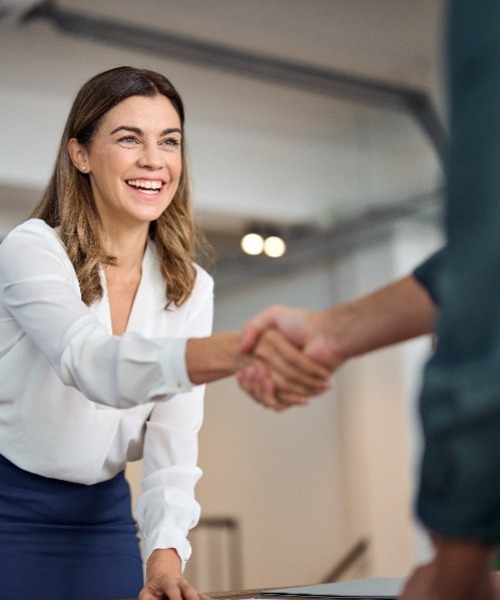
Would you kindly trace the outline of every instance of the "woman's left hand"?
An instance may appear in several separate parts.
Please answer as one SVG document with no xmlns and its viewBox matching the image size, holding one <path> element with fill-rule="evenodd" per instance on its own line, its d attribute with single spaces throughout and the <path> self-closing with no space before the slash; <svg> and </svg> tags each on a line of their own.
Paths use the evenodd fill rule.
<svg viewBox="0 0 500 600">
<path fill-rule="evenodd" d="M 180 575 L 162 574 L 164 575 L 158 575 L 150 579 L 144 586 L 139 595 L 139 600 L 163 600 L 167 598 L 170 600 L 199 600 L 207 597 L 199 593 L 196 588 Z"/>
<path fill-rule="evenodd" d="M 138 597 L 139 600 L 199 600 L 201 599 L 208 600 L 208 597 L 203 595 L 182 576 L 180 566 L 181 562 L 177 552 L 173 549 L 157 549 L 152 552 L 147 562 L 146 573 L 146 582 Z"/>
</svg>

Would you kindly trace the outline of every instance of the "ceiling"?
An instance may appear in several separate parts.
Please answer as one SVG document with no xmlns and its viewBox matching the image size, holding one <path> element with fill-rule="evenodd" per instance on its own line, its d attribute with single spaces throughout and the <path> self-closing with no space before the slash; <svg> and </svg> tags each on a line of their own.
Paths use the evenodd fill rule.
<svg viewBox="0 0 500 600">
<path fill-rule="evenodd" d="M 441 42 L 443 0 L 155 0 L 85 0 L 62 0 L 42 3 L 25 0 L 0 0 L 0 77 L 0 125 L 14 143 L 0 151 L 0 213 L 5 228 L 18 218 L 18 211 L 31 204 L 48 176 L 67 108 L 80 84 L 98 71 L 119 64 L 132 64 L 160 70 L 169 76 L 182 93 L 187 108 L 189 149 L 193 170 L 195 201 L 199 222 L 208 233 L 230 247 L 235 236 L 252 222 L 275 224 L 290 231 L 336 227 L 350 221 L 366 222 L 366 215 L 384 212 L 391 216 L 397 206 L 418 206 L 415 199 L 435 197 L 442 180 L 440 159 L 443 113 Z M 26 23 L 26 14 L 35 8 L 34 16 Z"/>
</svg>

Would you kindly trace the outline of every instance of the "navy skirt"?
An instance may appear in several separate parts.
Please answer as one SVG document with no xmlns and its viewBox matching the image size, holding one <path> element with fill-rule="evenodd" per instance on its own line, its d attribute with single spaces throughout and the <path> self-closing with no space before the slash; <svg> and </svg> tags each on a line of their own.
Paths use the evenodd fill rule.
<svg viewBox="0 0 500 600">
<path fill-rule="evenodd" d="M 136 524 L 131 514 L 130 490 L 123 473 L 119 473 L 113 479 L 90 486 L 43 477 L 22 470 L 0 455 L 0 598 L 7 600 L 108 600 L 137 597 L 143 583 L 143 573 Z"/>
</svg>

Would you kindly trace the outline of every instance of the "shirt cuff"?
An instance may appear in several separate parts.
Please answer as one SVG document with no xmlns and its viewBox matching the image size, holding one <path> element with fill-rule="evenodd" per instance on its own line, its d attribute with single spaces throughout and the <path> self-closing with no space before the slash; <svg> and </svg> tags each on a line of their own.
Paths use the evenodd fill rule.
<svg viewBox="0 0 500 600">
<path fill-rule="evenodd" d="M 193 385 L 188 376 L 186 361 L 186 350 L 187 338 L 174 338 L 166 341 L 161 359 L 161 363 L 164 376 L 174 387 L 179 392 L 185 392 L 191 390 Z"/>
<path fill-rule="evenodd" d="M 202 473 L 200 467 L 190 466 L 166 468 L 155 472 L 145 478 L 142 483 L 144 490 L 136 503 L 135 512 L 138 524 L 144 535 L 145 541 L 146 559 L 156 549 L 165 549 L 172 548 L 176 550 L 184 567 L 191 554 L 191 547 L 187 539 L 187 534 L 198 522 L 200 515 L 200 506 L 195 500 L 193 494 L 194 487 Z"/>
<path fill-rule="evenodd" d="M 189 542 L 181 531 L 173 531 L 170 529 L 160 528 L 152 533 L 145 539 L 145 560 L 147 560 L 153 551 L 157 549 L 174 549 L 177 553 L 181 561 L 181 567 L 183 572 L 191 554 L 192 550 Z"/>
</svg>

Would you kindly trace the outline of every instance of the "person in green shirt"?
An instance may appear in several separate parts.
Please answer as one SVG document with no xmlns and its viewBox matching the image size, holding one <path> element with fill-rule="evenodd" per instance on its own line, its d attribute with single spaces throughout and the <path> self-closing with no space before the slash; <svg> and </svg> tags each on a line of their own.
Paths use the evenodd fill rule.
<svg viewBox="0 0 500 600">
<path fill-rule="evenodd" d="M 432 534 L 436 550 L 433 560 L 415 571 L 406 584 L 401 600 L 492 600 L 500 597 L 500 590 L 493 571 L 495 548 L 500 542 L 500 329 L 500 3 L 496 0 L 454 0 L 450 1 L 447 39 L 451 142 L 446 167 L 447 184 L 445 228 L 446 246 L 409 276 L 356 302 L 320 312 L 274 306 L 266 310 L 248 323 L 242 347 L 249 349 L 265 327 L 276 326 L 310 355 L 335 370 L 349 358 L 420 334 L 436 332 L 437 344 L 423 374 L 420 407 L 424 436 L 424 448 L 417 501 L 417 516 Z M 244 373 L 239 376 L 240 384 L 250 390 L 260 385 L 258 378 Z"/>
</svg>

